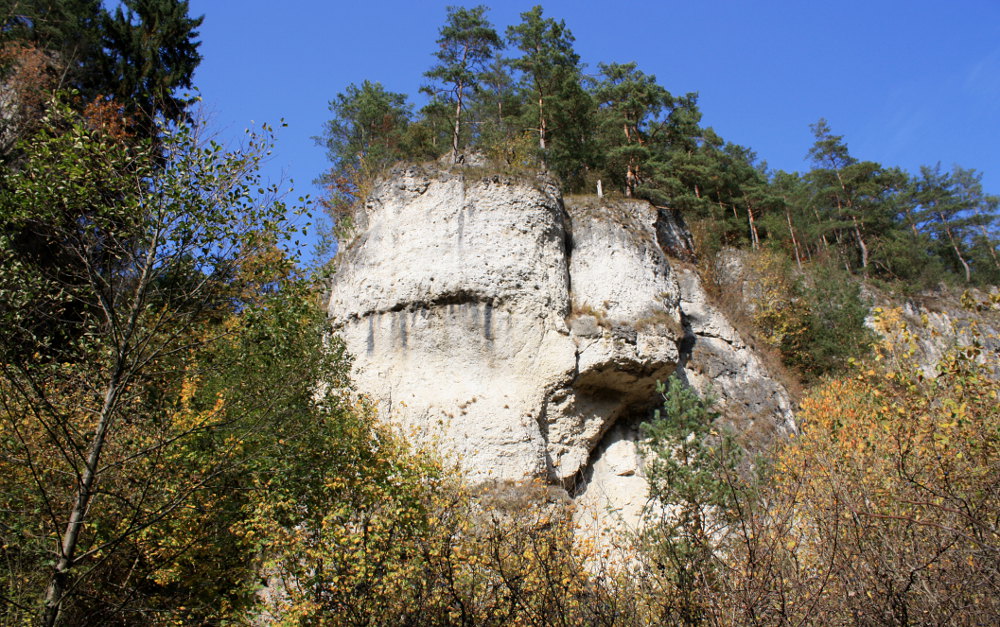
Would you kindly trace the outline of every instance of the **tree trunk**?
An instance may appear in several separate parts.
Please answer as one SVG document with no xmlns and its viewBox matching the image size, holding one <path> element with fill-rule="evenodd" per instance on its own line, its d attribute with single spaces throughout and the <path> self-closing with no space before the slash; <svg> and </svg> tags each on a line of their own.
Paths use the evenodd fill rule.
<svg viewBox="0 0 1000 627">
<path fill-rule="evenodd" d="M 1000 260 L 999 260 L 996 252 L 996 248 L 993 244 L 989 235 L 985 227 L 980 223 L 979 228 L 983 236 L 985 244 L 988 248 L 995 265 L 1000 270 Z"/>
<path fill-rule="evenodd" d="M 798 242 L 795 234 L 790 215 L 786 206 L 786 218 L 793 244 L 793 248 L 797 264 L 798 269 L 802 271 L 802 265 Z"/>
<path fill-rule="evenodd" d="M 105 293 L 100 296 L 101 305 L 106 321 L 110 328 L 118 331 L 115 344 L 114 367 L 106 387 L 97 426 L 91 441 L 84 469 L 79 481 L 77 492 L 61 542 L 58 560 L 47 587 L 43 609 L 42 624 L 46 627 L 50 627 L 56 623 L 64 599 L 71 570 L 75 565 L 76 550 L 91 503 L 97 489 L 98 471 L 102 452 L 107 440 L 121 394 L 131 377 L 129 362 L 133 339 L 146 304 L 145 298 L 150 282 L 150 273 L 157 259 L 158 243 L 162 234 L 162 225 L 158 225 L 150 238 L 154 245 L 147 247 L 144 260 L 137 264 L 141 270 L 124 324 L 120 324 L 110 300 Z"/>
<path fill-rule="evenodd" d="M 461 123 L 462 101 L 462 96 L 463 84 L 458 82 L 456 93 L 456 102 L 455 117 L 452 144 L 453 154 L 453 163 L 458 163 L 459 146 Z"/>
<path fill-rule="evenodd" d="M 854 230 L 859 246 L 861 254 L 862 268 L 867 273 L 868 259 L 868 249 L 861 235 L 859 224 L 857 218 L 852 216 L 852 218 L 854 225 Z"/>
<path fill-rule="evenodd" d="M 539 110 L 539 147 L 543 152 L 547 147 L 547 123 L 543 109 L 543 98 L 540 94 L 538 102 Z"/>
<path fill-rule="evenodd" d="M 634 192 L 638 182 L 638 176 L 636 173 L 635 166 L 630 162 L 627 169 L 626 178 L 625 196 L 630 198 L 634 196 Z"/>
<path fill-rule="evenodd" d="M 813 211 L 815 216 L 817 220 L 817 225 L 822 225 L 822 219 L 817 209 L 813 206 Z M 820 238 L 825 248 L 829 248 L 829 243 L 826 237 L 825 233 L 820 233 Z"/>
<path fill-rule="evenodd" d="M 120 392 L 122 373 L 120 363 L 118 369 L 109 381 L 96 432 L 93 438 L 74 504 L 61 542 L 59 558 L 46 591 L 42 624 L 46 627 L 54 626 L 60 611 L 70 572 L 74 565 L 76 549 L 90 503 L 95 492 L 98 466 Z"/>
<path fill-rule="evenodd" d="M 747 209 L 749 227 L 751 239 L 752 249 L 757 250 L 759 246 L 759 238 L 754 219 L 752 207 L 748 204 Z"/>
<path fill-rule="evenodd" d="M 910 208 L 904 209 L 907 223 L 910 226 L 915 240 L 919 240 L 919 232 L 915 223 L 912 217 L 912 212 Z"/>
<path fill-rule="evenodd" d="M 955 252 L 957 257 L 964 269 L 966 283 L 971 282 L 971 268 L 960 251 L 956 238 L 955 238 L 951 228 L 946 226 L 945 229 L 952 247 Z M 939 212 L 939 217 L 944 225 L 945 222 L 944 217 Z"/>
</svg>

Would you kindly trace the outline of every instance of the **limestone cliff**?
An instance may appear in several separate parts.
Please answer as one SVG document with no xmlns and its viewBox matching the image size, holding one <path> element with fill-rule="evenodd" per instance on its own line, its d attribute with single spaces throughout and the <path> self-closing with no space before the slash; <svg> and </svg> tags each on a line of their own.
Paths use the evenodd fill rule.
<svg viewBox="0 0 1000 627">
<path fill-rule="evenodd" d="M 636 426 L 656 403 L 655 383 L 676 371 L 698 389 L 712 386 L 724 410 L 736 424 L 784 434 L 793 428 L 789 396 L 726 319 L 711 304 L 695 272 L 681 260 L 691 254 L 690 237 L 679 216 L 641 201 L 604 202 L 594 198 L 566 199 L 548 178 L 487 175 L 474 168 L 441 169 L 412 166 L 397 168 L 375 188 L 358 218 L 359 233 L 341 255 L 331 289 L 328 315 L 354 356 L 358 389 L 379 401 L 384 416 L 456 456 L 474 479 L 518 481 L 536 477 L 564 487 L 582 504 L 596 511 L 616 509 L 632 520 L 646 500 Z"/>
</svg>

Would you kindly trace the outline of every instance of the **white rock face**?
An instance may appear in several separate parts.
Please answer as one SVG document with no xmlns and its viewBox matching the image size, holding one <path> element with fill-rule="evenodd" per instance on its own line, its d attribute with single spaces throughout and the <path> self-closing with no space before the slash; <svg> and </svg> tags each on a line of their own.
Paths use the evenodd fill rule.
<svg viewBox="0 0 1000 627">
<path fill-rule="evenodd" d="M 635 521 L 646 499 L 636 426 L 657 403 L 654 384 L 678 370 L 700 389 L 711 383 L 729 411 L 751 413 L 779 432 L 792 429 L 789 398 L 719 313 L 711 307 L 693 271 L 677 271 L 664 249 L 683 254 L 690 244 L 684 226 L 668 212 L 638 201 L 613 203 L 594 200 L 563 203 L 558 188 L 542 176 L 532 180 L 470 174 L 475 170 L 428 170 L 412 167 L 397 170 L 376 188 L 359 219 L 360 235 L 342 254 L 332 285 L 328 314 L 354 356 L 357 388 L 378 401 L 384 417 L 457 458 L 473 479 L 515 481 L 539 477 L 567 488 L 584 510 L 618 509 L 623 519 Z"/>
</svg>

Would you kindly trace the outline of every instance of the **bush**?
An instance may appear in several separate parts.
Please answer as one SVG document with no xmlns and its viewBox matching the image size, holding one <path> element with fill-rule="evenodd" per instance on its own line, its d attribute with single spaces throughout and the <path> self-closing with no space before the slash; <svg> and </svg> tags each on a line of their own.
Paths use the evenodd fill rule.
<svg viewBox="0 0 1000 627">
<path fill-rule="evenodd" d="M 663 409 L 655 412 L 653 420 L 642 425 L 645 470 L 650 486 L 650 502 L 646 512 L 648 527 L 642 534 L 643 560 L 655 575 L 640 584 L 651 588 L 652 598 L 646 599 L 659 622 L 694 624 L 706 619 L 709 612 L 707 597 L 709 592 L 718 586 L 719 571 L 716 552 L 720 549 L 719 541 L 732 519 L 735 494 L 733 480 L 741 452 L 731 435 L 718 433 L 713 425 L 719 414 L 712 409 L 713 398 L 703 399 L 673 374 L 665 384 L 659 384 L 657 389 L 664 399 Z"/>
<path fill-rule="evenodd" d="M 875 336 L 865 325 L 870 305 L 862 299 L 860 283 L 843 270 L 829 262 L 809 265 L 809 273 L 798 285 L 796 291 L 799 304 L 807 314 L 804 328 L 783 336 L 780 348 L 788 364 L 802 372 L 809 380 L 842 371 L 851 359 L 867 355 Z"/>
<path fill-rule="evenodd" d="M 740 523 L 725 559 L 727 576 L 715 593 L 730 599 L 727 622 L 746 624 L 822 623 L 826 624 L 995 624 L 1000 617 L 1000 543 L 995 532 L 1000 502 L 1000 415 L 997 411 L 1000 383 L 991 371 L 997 353 L 975 345 L 957 349 L 939 363 L 936 378 L 925 378 L 909 351 L 882 347 L 873 363 L 850 376 L 825 382 L 804 400 L 799 416 L 803 432 L 775 456 L 769 477 L 741 507 Z"/>
</svg>

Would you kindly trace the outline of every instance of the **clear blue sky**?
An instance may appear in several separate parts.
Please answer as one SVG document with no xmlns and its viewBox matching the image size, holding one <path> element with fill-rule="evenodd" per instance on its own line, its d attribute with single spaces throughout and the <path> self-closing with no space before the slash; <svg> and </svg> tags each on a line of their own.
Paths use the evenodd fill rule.
<svg viewBox="0 0 1000 627">
<path fill-rule="evenodd" d="M 599 62 L 636 62 L 674 94 L 699 91 L 703 121 L 727 140 L 753 148 L 772 168 L 803 171 L 812 139 L 808 125 L 825 116 L 835 133 L 844 136 L 854 157 L 916 171 L 921 164 L 963 165 L 983 172 L 986 191 L 1000 194 L 1000 0 L 819 2 L 786 0 L 617 2 L 559 0 L 542 3 L 546 15 L 564 20 L 576 37 L 576 48 L 591 73 Z M 325 167 L 324 151 L 312 142 L 330 115 L 327 102 L 348 85 L 368 79 L 382 82 L 387 89 L 410 94 L 418 104 L 422 73 L 432 65 L 437 36 L 449 2 L 287 0 L 279 4 L 261 0 L 191 0 L 191 14 L 206 16 L 201 33 L 203 61 L 195 77 L 213 125 L 224 137 L 236 138 L 249 123 L 288 121 L 266 174 L 295 178 L 297 192 L 316 194 L 311 182 Z M 537 1 L 490 2 L 490 18 L 501 33 Z"/>
</svg>

